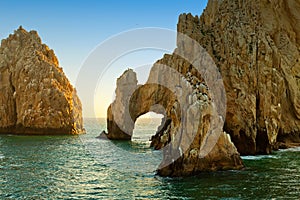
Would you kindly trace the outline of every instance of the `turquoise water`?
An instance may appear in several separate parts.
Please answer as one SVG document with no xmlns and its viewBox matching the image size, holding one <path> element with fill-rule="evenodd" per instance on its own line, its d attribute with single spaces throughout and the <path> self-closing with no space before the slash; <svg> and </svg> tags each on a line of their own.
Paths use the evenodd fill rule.
<svg viewBox="0 0 300 200">
<path fill-rule="evenodd" d="M 279 151 L 269 156 L 243 157 L 246 166 L 246 170 L 209 173 L 204 173 L 196 177 L 180 178 L 162 178 L 155 175 L 155 170 L 160 161 L 162 156 L 160 152 L 151 150 L 147 139 L 155 131 L 154 121 L 139 124 L 131 142 L 115 142 L 100 140 L 95 138 L 104 127 L 104 121 L 98 123 L 94 120 L 86 120 L 85 124 L 88 134 L 81 136 L 62 137 L 54 136 L 38 137 L 5 135 L 0 137 L 0 199 L 125 199 L 289 199 L 300 199 L 300 148 Z"/>
</svg>

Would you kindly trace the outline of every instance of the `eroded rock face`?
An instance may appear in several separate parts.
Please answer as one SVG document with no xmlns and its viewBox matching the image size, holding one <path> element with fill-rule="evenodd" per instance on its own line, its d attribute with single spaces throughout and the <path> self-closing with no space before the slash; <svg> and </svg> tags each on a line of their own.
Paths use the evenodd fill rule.
<svg viewBox="0 0 300 200">
<path fill-rule="evenodd" d="M 199 173 L 205 171 L 210 171 L 234 169 L 241 169 L 243 166 L 240 156 L 230 138 L 222 129 L 223 122 L 221 116 L 215 113 L 214 106 L 208 88 L 200 74 L 190 63 L 176 54 L 172 55 L 166 55 L 153 66 L 146 84 L 142 85 L 137 85 L 136 73 L 131 70 L 125 71 L 121 77 L 117 79 L 116 99 L 109 107 L 107 116 L 108 130 L 107 138 L 119 140 L 130 140 L 133 132 L 134 123 L 138 117 L 150 111 L 165 115 L 162 123 L 157 132 L 152 138 L 151 146 L 157 149 L 162 149 L 163 153 L 163 159 L 157 171 L 160 176 L 187 176 Z M 207 62 L 204 55 L 204 58 L 196 61 L 203 63 Z"/>
<path fill-rule="evenodd" d="M 28 32 L 21 27 L 7 38 L 2 40 L 0 50 L 0 133 L 21 134 L 78 134 L 84 132 L 81 112 L 81 103 L 74 89 L 59 66 L 58 61 L 53 51 L 44 44 L 42 44 L 41 40 L 36 31 L 32 31 Z"/>
<path fill-rule="evenodd" d="M 136 74 L 133 70 L 129 69 L 123 73 L 123 75 L 118 78 L 117 83 L 116 94 L 116 98 L 114 102 L 110 105 L 107 111 L 107 122 L 108 136 L 107 134 L 108 139 L 123 140 L 130 140 L 133 132 L 134 125 L 134 121 L 131 119 L 129 111 L 129 105 L 131 96 L 137 88 L 137 79 Z"/>
<path fill-rule="evenodd" d="M 178 31 L 188 35 L 199 42 L 211 55 L 217 64 L 223 77 L 227 96 L 227 111 L 225 129 L 231 136 L 233 141 L 241 154 L 247 154 L 268 153 L 280 144 L 284 146 L 291 142 L 295 145 L 300 143 L 299 138 L 300 119 L 299 115 L 300 89 L 300 39 L 300 2 L 296 0 L 276 0 L 272 1 L 266 0 L 232 0 L 210 0 L 206 9 L 200 18 L 184 14 L 179 17 Z"/>
</svg>

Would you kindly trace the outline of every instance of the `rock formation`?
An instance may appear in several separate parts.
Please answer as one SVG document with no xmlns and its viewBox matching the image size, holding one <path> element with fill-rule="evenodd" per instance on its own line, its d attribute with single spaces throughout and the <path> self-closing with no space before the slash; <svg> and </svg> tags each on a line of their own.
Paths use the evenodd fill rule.
<svg viewBox="0 0 300 200">
<path fill-rule="evenodd" d="M 200 18 L 184 14 L 179 17 L 178 31 L 188 35 L 199 42 L 211 55 L 214 59 L 221 72 L 226 90 L 227 98 L 227 112 L 224 130 L 229 133 L 239 152 L 245 155 L 251 154 L 268 153 L 280 144 L 286 146 L 299 144 L 300 116 L 300 60 L 300 2 L 296 0 L 285 1 L 281 0 L 210 0 L 206 9 Z"/>
<path fill-rule="evenodd" d="M 157 149 L 163 148 L 164 157 L 158 172 L 162 176 L 176 176 L 189 175 L 204 171 L 230 169 L 240 169 L 243 165 L 238 154 L 251 155 L 269 153 L 276 148 L 300 145 L 300 8 L 300 2 L 296 0 L 209 0 L 208 4 L 201 17 L 184 14 L 180 15 L 177 27 L 178 31 L 177 48 L 172 55 L 166 55 L 153 66 L 146 84 L 142 86 L 136 85 L 136 78 L 131 79 L 129 89 L 120 89 L 121 85 L 117 83 L 117 93 L 115 101 L 108 110 L 108 132 L 107 137 L 113 139 L 130 139 L 136 118 L 140 115 L 150 111 L 161 113 L 161 107 L 151 107 L 160 104 L 165 110 L 164 114 L 165 118 L 157 133 L 152 138 L 152 146 Z M 201 45 L 212 57 L 221 74 L 221 79 L 214 77 L 215 82 L 223 81 L 226 92 L 226 114 L 224 127 L 216 126 L 221 124 L 214 117 L 214 107 L 219 103 L 212 100 L 213 93 L 220 93 L 210 87 L 203 78 L 203 71 L 198 75 L 194 65 L 199 61 L 186 59 L 189 55 L 193 55 L 196 51 L 193 45 L 186 44 L 185 40 L 180 37 L 181 34 L 187 35 Z M 195 128 L 194 123 L 198 123 L 196 134 L 187 142 L 183 139 L 188 131 Z M 170 77 L 173 72 L 164 70 L 160 65 L 167 65 L 183 77 L 177 78 Z M 192 85 L 192 95 L 185 96 L 187 91 L 180 89 L 184 85 Z M 214 145 L 205 155 L 202 147 L 207 142 Z M 177 84 L 178 88 L 170 88 L 169 79 Z M 133 72 L 126 72 L 123 77 L 135 76 Z M 210 66 L 201 57 L 202 66 Z M 186 99 L 179 102 L 178 93 Z M 190 114 L 182 115 L 182 111 L 191 111 Z M 216 134 L 212 134 L 206 130 L 214 130 Z M 129 115 L 131 120 L 124 123 Z M 168 87 L 162 87 L 164 81 Z"/>
<path fill-rule="evenodd" d="M 2 39 L 0 50 L 0 133 L 21 134 L 78 134 L 84 132 L 81 113 L 81 103 L 74 89 L 59 66 L 58 61 L 53 51 L 44 44 L 41 43 L 41 40 L 36 31 L 32 31 L 28 32 L 21 27 L 6 39 Z"/>
<path fill-rule="evenodd" d="M 244 167 L 239 154 L 230 139 L 229 135 L 222 131 L 223 120 L 219 115 L 214 113 L 214 104 L 208 91 L 208 88 L 200 74 L 193 67 L 189 62 L 175 54 L 173 55 L 167 55 L 153 66 L 146 84 L 142 85 L 137 85 L 137 80 L 135 72 L 130 69 L 125 71 L 117 81 L 116 97 L 113 103 L 109 106 L 107 116 L 108 134 L 102 134 L 101 138 L 107 137 L 108 139 L 121 140 L 130 140 L 132 136 L 135 121 L 140 116 L 150 111 L 156 112 L 164 115 L 161 126 L 153 137 L 151 145 L 156 149 L 163 149 L 163 159 L 158 170 L 158 174 L 162 176 L 186 176 L 198 173 L 202 171 L 209 171 L 233 169 L 240 169 Z M 205 56 L 200 62 L 207 63 Z"/>
</svg>

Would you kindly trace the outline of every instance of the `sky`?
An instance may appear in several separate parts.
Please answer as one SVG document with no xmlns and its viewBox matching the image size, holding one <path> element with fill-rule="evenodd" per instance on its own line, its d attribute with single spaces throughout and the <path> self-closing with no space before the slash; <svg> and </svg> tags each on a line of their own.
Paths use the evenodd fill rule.
<svg viewBox="0 0 300 200">
<path fill-rule="evenodd" d="M 0 5 L 1 9 L 0 16 L 1 21 L 0 26 L 0 38 L 4 39 L 11 33 L 21 25 L 27 30 L 37 30 L 43 42 L 53 49 L 60 62 L 60 65 L 71 82 L 76 87 L 83 106 L 83 116 L 87 118 L 90 117 L 105 117 L 107 108 L 114 97 L 114 93 L 116 78 L 120 76 L 124 70 L 130 67 L 140 72 L 139 83 L 143 83 L 146 79 L 147 73 L 154 62 L 162 57 L 164 53 L 170 53 L 176 44 L 176 34 L 171 34 L 172 31 L 176 31 L 178 16 L 182 13 L 189 13 L 200 16 L 207 3 L 207 0 L 100 0 L 71 1 L 63 0 L 42 1 L 35 0 L 1 0 Z M 110 63 L 109 67 L 100 65 L 108 62 L 96 62 L 93 67 L 87 66 L 91 60 L 96 58 L 100 60 L 115 54 L 121 44 L 108 46 L 116 43 L 118 37 L 124 40 L 129 37 L 133 43 L 139 39 L 140 30 L 147 30 L 143 36 L 151 38 L 159 36 L 150 33 L 155 27 L 160 33 L 168 35 L 170 31 L 170 36 L 163 36 L 169 42 L 167 46 L 156 44 L 155 48 L 143 48 L 143 50 L 132 50 L 128 53 L 119 54 Z M 98 79 L 94 81 L 89 80 L 89 76 L 92 77 L 97 70 Z M 89 74 L 80 74 L 86 70 L 90 70 Z M 102 51 L 105 46 L 105 52 L 99 55 Z M 98 55 L 91 56 L 96 51 Z M 163 44 L 163 38 L 160 38 Z"/>
</svg>

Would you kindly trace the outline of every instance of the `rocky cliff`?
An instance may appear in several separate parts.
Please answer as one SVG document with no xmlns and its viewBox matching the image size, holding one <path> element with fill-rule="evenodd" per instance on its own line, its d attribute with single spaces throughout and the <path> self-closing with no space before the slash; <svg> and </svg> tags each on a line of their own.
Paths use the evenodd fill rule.
<svg viewBox="0 0 300 200">
<path fill-rule="evenodd" d="M 81 112 L 81 103 L 74 89 L 59 66 L 58 61 L 53 51 L 44 44 L 42 44 L 41 40 L 36 31 L 32 31 L 28 32 L 21 27 L 6 39 L 2 39 L 0 50 L 0 133 L 23 134 L 73 134 L 84 133 Z"/>
<path fill-rule="evenodd" d="M 227 95 L 227 112 L 224 130 L 229 133 L 239 152 L 245 154 L 269 153 L 273 149 L 282 146 L 293 146 L 299 144 L 300 116 L 300 39 L 300 2 L 296 0 L 209 0 L 208 5 L 203 14 L 200 18 L 184 14 L 179 17 L 178 31 L 191 37 L 201 44 L 210 54 L 214 59 L 222 75 Z"/>
<path fill-rule="evenodd" d="M 115 139 L 130 139 L 136 118 L 145 113 L 151 111 L 164 114 L 164 119 L 156 134 L 152 138 L 152 146 L 157 149 L 163 149 L 164 157 L 158 172 L 162 176 L 178 176 L 195 174 L 201 171 L 208 171 L 230 169 L 239 169 L 243 167 L 239 154 L 250 155 L 268 153 L 279 147 L 288 147 L 300 145 L 300 31 L 300 2 L 295 0 L 209 0 L 207 7 L 201 17 L 185 14 L 179 15 L 177 47 L 172 55 L 166 55 L 153 66 L 146 84 L 142 86 L 136 85 L 136 79 L 132 82 L 129 93 L 117 93 L 115 101 L 108 110 L 108 138 Z M 211 64 L 200 54 L 194 58 L 199 49 L 195 48 L 195 43 L 200 44 L 209 54 L 213 59 L 222 77 L 219 77 L 209 71 Z M 224 109 L 225 115 L 219 114 L 219 122 L 215 117 L 214 109 L 218 111 Z M 224 83 L 226 94 L 222 94 L 220 82 Z M 182 35 L 187 36 L 195 41 L 189 43 Z M 183 87 L 189 84 L 192 88 L 191 92 Z M 205 144 L 215 144 L 210 148 L 204 149 Z M 219 87 L 215 87 L 209 80 L 214 80 Z M 123 123 L 128 117 L 132 120 L 127 123 Z M 195 67 L 200 62 L 200 69 Z M 197 133 L 190 137 L 190 132 Z M 179 74 L 178 78 L 171 75 Z M 224 100 L 225 106 L 221 105 Z M 218 98 L 213 99 L 216 94 Z"/>
</svg>

